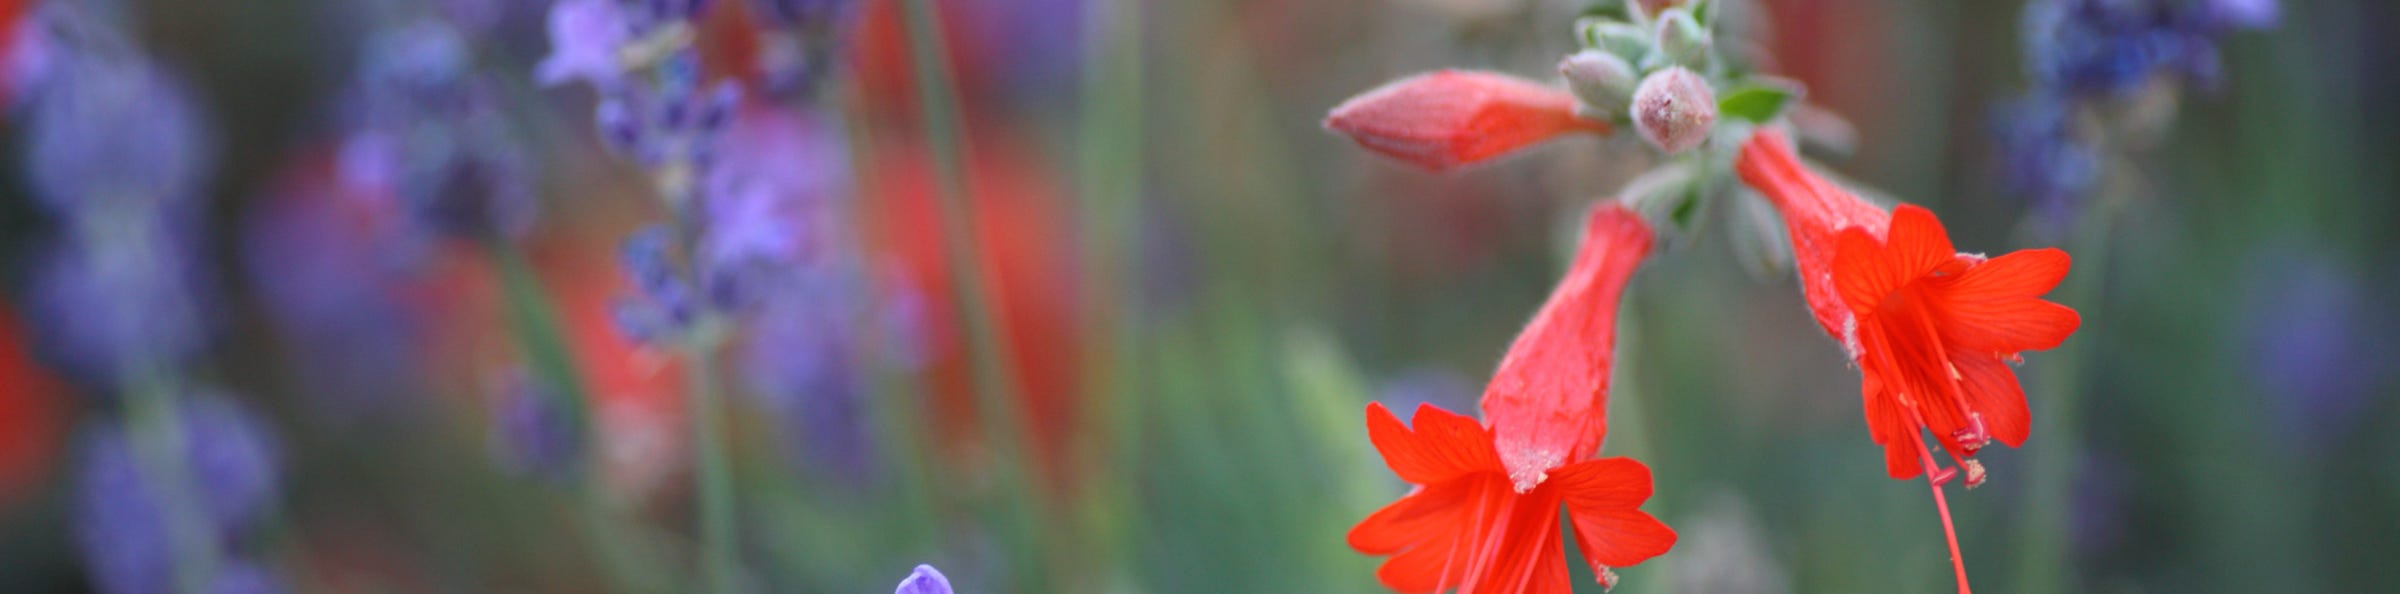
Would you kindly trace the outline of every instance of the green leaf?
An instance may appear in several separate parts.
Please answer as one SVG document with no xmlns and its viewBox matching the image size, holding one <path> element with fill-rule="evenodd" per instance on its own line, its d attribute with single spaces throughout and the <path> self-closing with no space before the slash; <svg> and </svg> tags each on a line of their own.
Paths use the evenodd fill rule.
<svg viewBox="0 0 2400 594">
<path fill-rule="evenodd" d="M 1719 100 L 1718 110 L 1721 116 L 1734 117 L 1754 123 L 1766 123 L 1777 117 L 1803 95 L 1803 87 L 1792 81 L 1772 78 L 1755 78 L 1738 83 Z"/>
</svg>

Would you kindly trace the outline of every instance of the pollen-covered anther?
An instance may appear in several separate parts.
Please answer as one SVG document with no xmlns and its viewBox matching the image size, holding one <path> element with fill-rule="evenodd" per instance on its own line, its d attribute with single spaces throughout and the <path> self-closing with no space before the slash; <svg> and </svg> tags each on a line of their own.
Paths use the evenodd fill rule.
<svg viewBox="0 0 2400 594">
<path fill-rule="evenodd" d="M 1984 466 L 1977 460 L 1970 458 L 1961 461 L 1961 465 L 1965 470 L 1965 486 L 1969 489 L 1975 488 L 1984 483 L 1988 476 Z"/>
<path fill-rule="evenodd" d="M 1957 445 L 1966 455 L 1971 456 L 1990 443 L 1990 436 L 1980 413 L 1968 413 L 1968 426 L 1957 431 L 1952 436 Z"/>
<path fill-rule="evenodd" d="M 1938 487 L 1946 484 L 1958 475 L 1957 469 L 1936 467 L 1928 470 L 1928 476 L 1930 481 L 1934 486 Z"/>
<path fill-rule="evenodd" d="M 1619 582 L 1619 576 L 1611 568 L 1603 566 L 1598 568 L 1597 581 L 1603 586 L 1604 591 L 1613 589 Z"/>
</svg>

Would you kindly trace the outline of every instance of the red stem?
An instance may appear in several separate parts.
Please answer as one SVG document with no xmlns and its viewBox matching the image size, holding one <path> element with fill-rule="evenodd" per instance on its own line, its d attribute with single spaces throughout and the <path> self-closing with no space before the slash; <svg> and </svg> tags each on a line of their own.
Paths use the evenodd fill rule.
<svg viewBox="0 0 2400 594">
<path fill-rule="evenodd" d="M 1912 435 L 1911 439 L 1919 451 L 1927 479 L 1942 520 L 1960 594 L 1971 594 L 1956 533 L 1940 483 L 1933 480 L 1935 475 L 1935 460 L 1919 435 Z"/>
</svg>

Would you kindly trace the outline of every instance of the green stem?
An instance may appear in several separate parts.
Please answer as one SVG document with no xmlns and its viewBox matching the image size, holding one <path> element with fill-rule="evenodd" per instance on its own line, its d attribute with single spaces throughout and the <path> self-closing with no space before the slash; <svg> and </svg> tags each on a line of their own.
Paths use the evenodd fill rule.
<svg viewBox="0 0 2400 594">
<path fill-rule="evenodd" d="M 903 3 L 919 110 L 929 146 L 935 157 L 942 218 L 942 238 L 956 300 L 964 314 L 981 429 L 993 458 L 990 465 L 1014 515 L 1007 530 L 1018 543 L 1010 549 L 1030 556 L 1041 552 L 1038 511 L 1030 496 L 1026 471 L 1017 465 L 1032 463 L 1021 455 L 1024 435 L 1009 370 L 1009 355 L 997 331 L 995 311 L 984 293 L 987 287 L 979 252 L 965 159 L 966 143 L 936 8 L 930 0 L 907 0 Z M 1040 576 L 1040 565 L 1022 564 L 1032 576 Z"/>
<path fill-rule="evenodd" d="M 198 506 L 192 487 L 196 484 L 185 455 L 189 442 L 176 410 L 174 385 L 161 373 L 141 372 L 128 374 L 135 378 L 127 403 L 137 459 L 142 465 L 151 497 L 158 502 L 167 525 L 167 535 L 173 551 L 174 574 L 177 591 L 187 594 L 201 594 L 210 591 L 218 561 L 211 522 Z"/>
<path fill-rule="evenodd" d="M 1087 2 L 1086 60 L 1081 92 L 1079 195 L 1083 205 L 1084 304 L 1097 314 L 1086 326 L 1085 419 L 1081 449 L 1094 455 L 1087 463 L 1104 479 L 1096 483 L 1092 538 L 1095 551 L 1112 559 L 1103 567 L 1124 568 L 1130 549 L 1127 524 L 1132 514 L 1132 491 L 1141 464 L 1138 438 L 1141 413 L 1140 364 L 1138 325 L 1142 323 L 1140 269 L 1134 265 L 1141 222 L 1143 53 L 1138 33 L 1142 17 L 1141 3 L 1127 0 Z"/>
<path fill-rule="evenodd" d="M 696 456 L 696 476 L 699 500 L 701 551 L 708 591 L 722 594 L 736 591 L 738 547 L 735 532 L 735 500 L 720 395 L 715 384 L 715 342 L 712 329 L 702 327 L 686 349 L 691 407 L 689 411 Z"/>
</svg>

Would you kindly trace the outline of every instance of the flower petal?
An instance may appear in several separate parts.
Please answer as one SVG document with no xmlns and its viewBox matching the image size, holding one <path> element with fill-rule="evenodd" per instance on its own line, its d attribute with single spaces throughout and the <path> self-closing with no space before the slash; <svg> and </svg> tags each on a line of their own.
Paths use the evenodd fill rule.
<svg viewBox="0 0 2400 594">
<path fill-rule="evenodd" d="M 1436 172 L 1487 160 L 1575 131 L 1608 133 L 1607 123 L 1574 115 L 1576 99 L 1566 91 L 1523 79 L 1491 72 L 1442 70 L 1409 77 L 1361 94 L 1334 108 L 1323 122 L 1326 128 L 1346 135 L 1364 147 Z"/>
<path fill-rule="evenodd" d="M 1378 402 L 1367 406 L 1367 422 L 1370 439 L 1396 474 L 1411 484 L 1430 485 L 1450 480 L 1469 472 L 1498 470 L 1500 466 L 1491 444 L 1490 433 L 1472 419 L 1443 410 L 1430 404 L 1422 404 L 1413 416 L 1418 428 L 1412 432 Z"/>
<path fill-rule="evenodd" d="M 1959 383 L 1969 403 L 1982 418 L 1986 429 L 1993 438 L 2011 447 L 2020 447 L 2029 434 L 2030 417 L 2026 397 L 2012 369 L 1997 356 L 1983 353 L 1953 353 L 1951 362 L 1961 375 Z"/>
<path fill-rule="evenodd" d="M 1558 489 L 1574 527 L 1576 542 L 1586 561 L 1595 568 L 1630 566 L 1664 553 L 1676 542 L 1676 533 L 1652 516 L 1637 509 L 1652 493 L 1651 476 L 1646 466 L 1627 458 L 1607 458 L 1569 465 L 1554 472 L 1549 488 Z"/>
<path fill-rule="evenodd" d="M 2057 285 L 2069 268 L 2069 258 L 2062 250 L 2046 249 L 2018 251 L 1983 262 L 1950 279 L 1935 283 L 1942 335 L 1959 349 L 1996 354 L 2055 348 L 2080 326 L 2080 316 L 2069 307 L 2036 298 Z"/>
<path fill-rule="evenodd" d="M 1498 525 L 1515 496 L 1497 474 L 1450 482 L 1428 488 L 1380 511 L 1351 532 L 1351 546 L 1369 554 L 1386 554 L 1373 551 L 1400 551 L 1378 568 L 1377 577 L 1384 585 L 1400 592 L 1432 592 L 1465 584 L 1480 552 L 1496 544 L 1483 538 Z M 1407 512 L 1388 513 L 1403 504 L 1410 506 Z"/>
<path fill-rule="evenodd" d="M 1856 313 L 1864 315 L 1875 311 L 1887 295 L 1957 259 L 1956 254 L 1941 224 L 1928 210 L 1911 205 L 1902 205 L 1895 209 L 1884 241 L 1878 241 L 1866 230 L 1854 228 L 1843 231 L 1839 239 L 1833 269 L 1834 281 L 1848 306 Z"/>
</svg>

